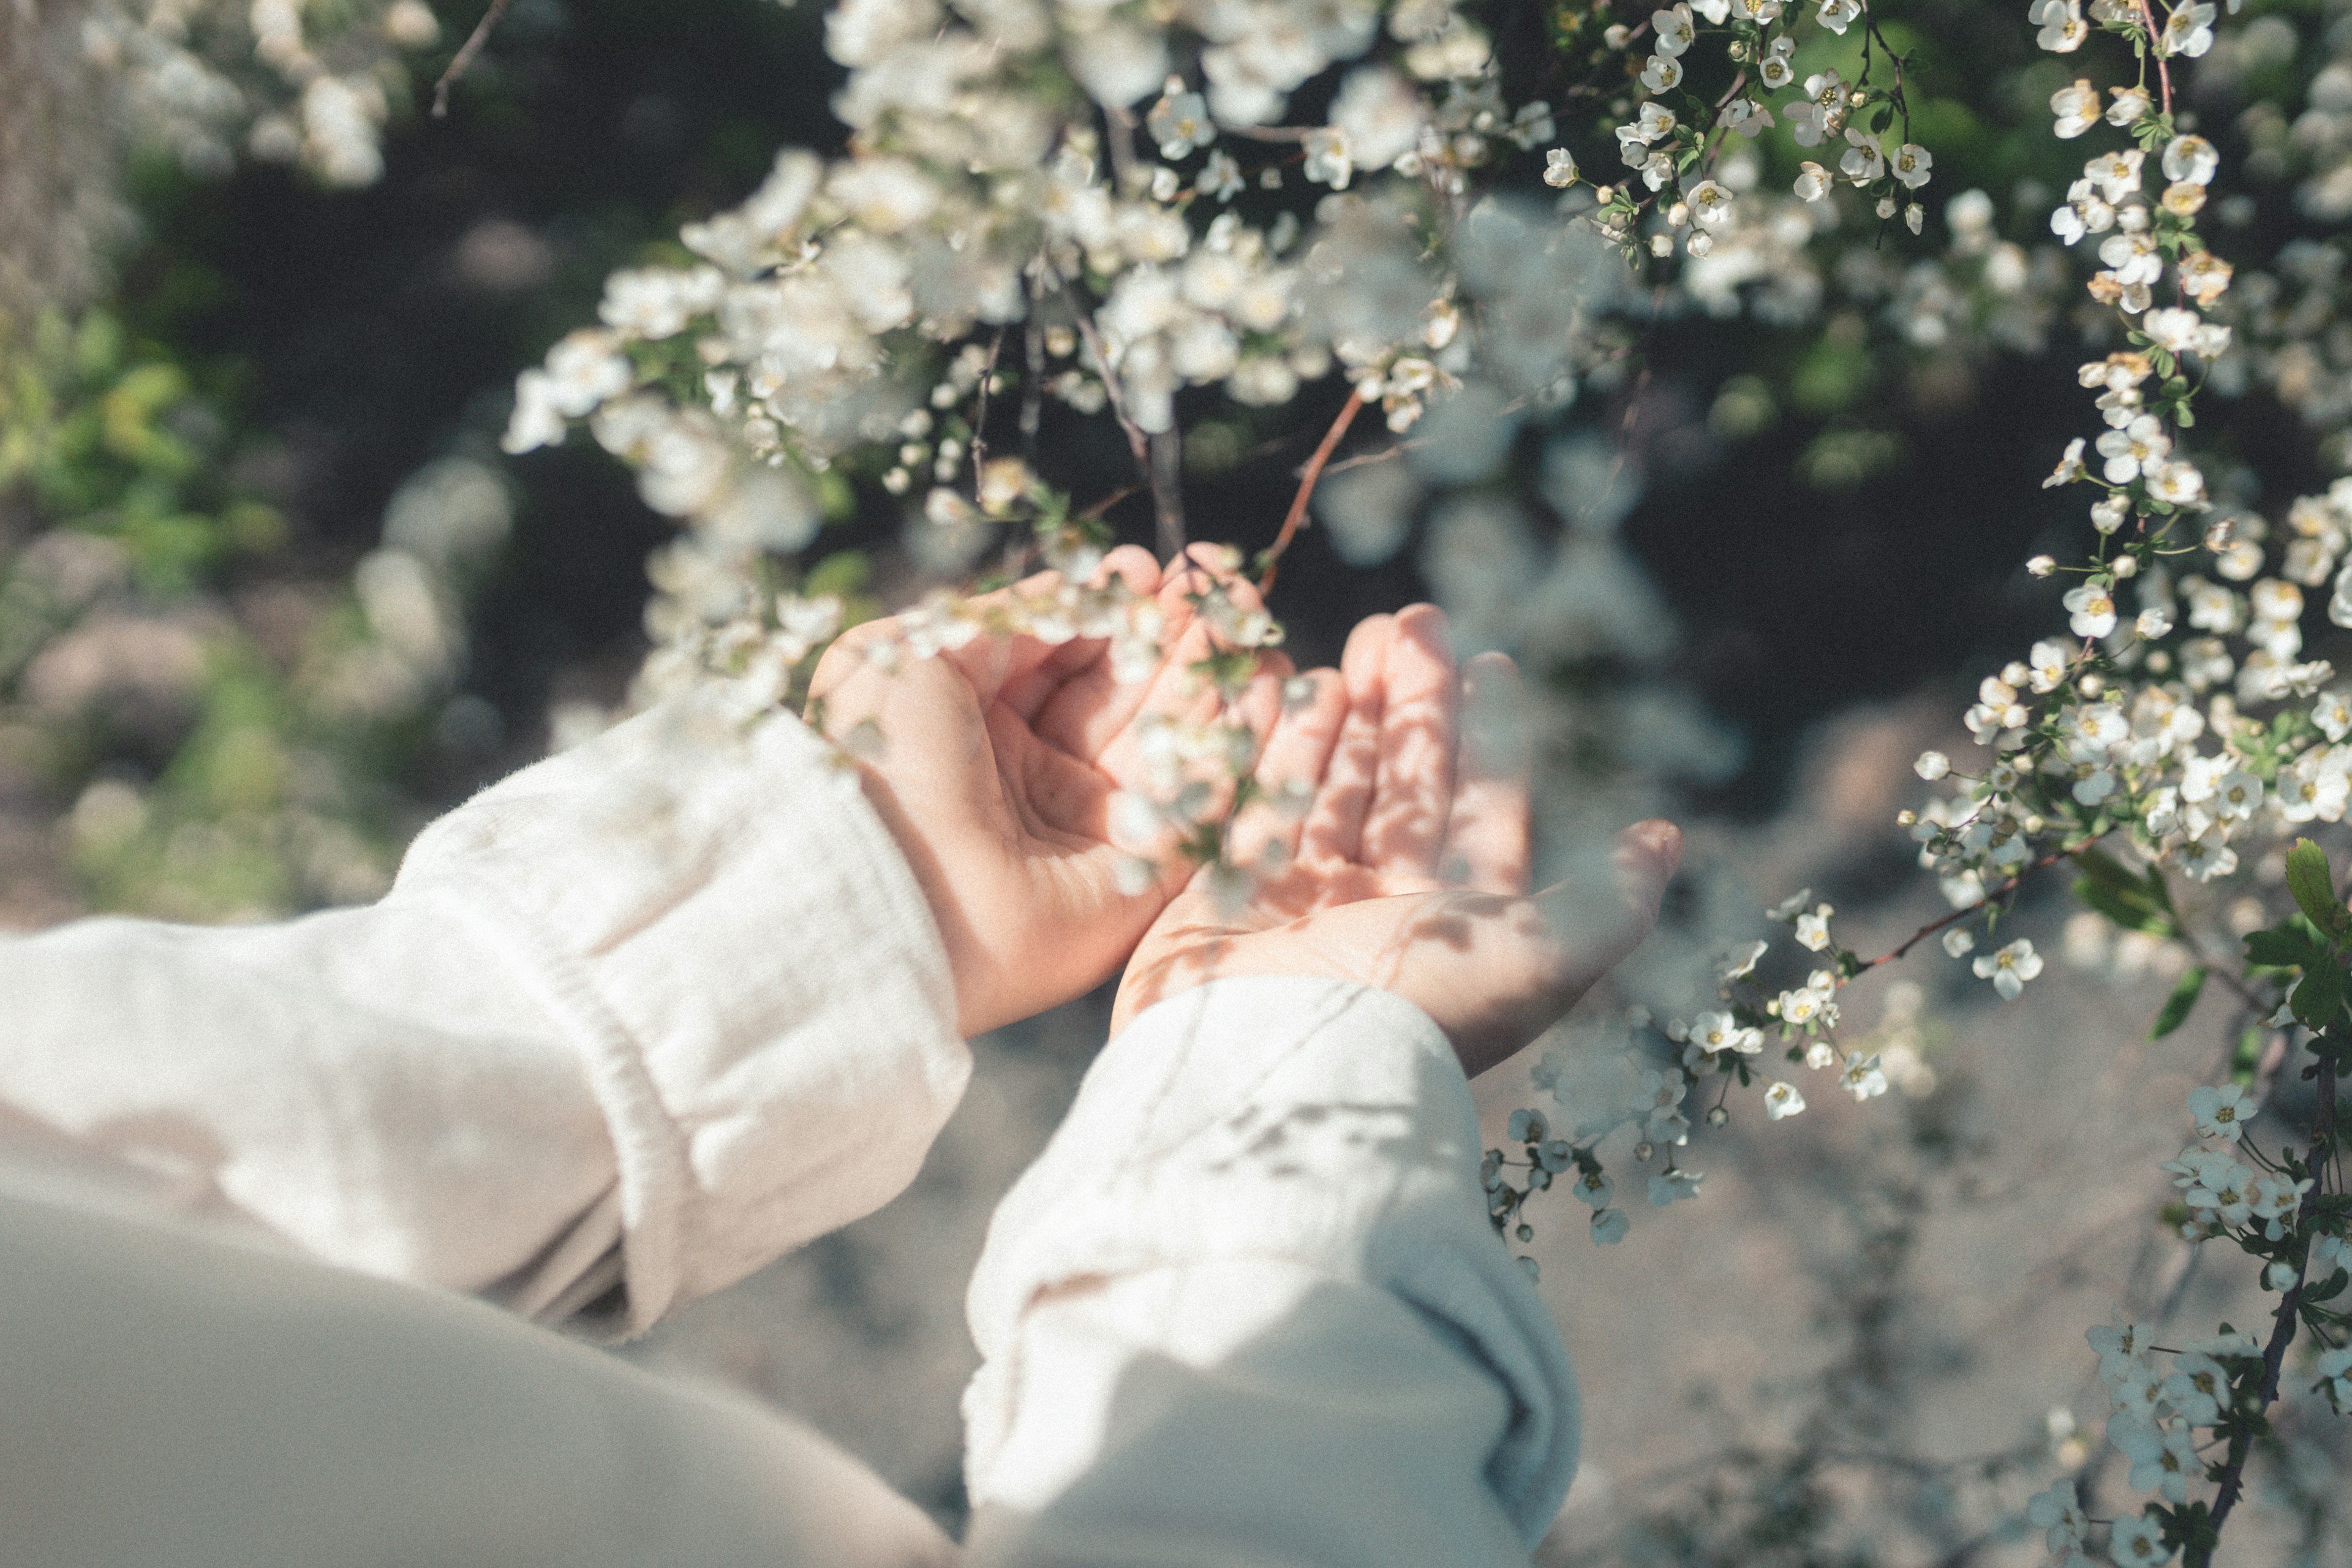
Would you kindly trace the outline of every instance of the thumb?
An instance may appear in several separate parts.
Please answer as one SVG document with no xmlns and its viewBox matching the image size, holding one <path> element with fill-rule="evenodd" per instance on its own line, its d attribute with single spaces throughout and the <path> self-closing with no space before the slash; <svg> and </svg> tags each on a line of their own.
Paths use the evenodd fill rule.
<svg viewBox="0 0 2352 1568">
<path fill-rule="evenodd" d="M 1643 941 L 1655 924 L 1664 890 L 1680 864 L 1683 835 L 1671 822 L 1652 818 L 1622 832 L 1608 851 L 1529 900 L 1501 902 L 1491 913 L 1486 951 L 1488 1006 L 1469 1009 L 1447 1028 L 1466 1072 L 1474 1077 L 1523 1048 L 1575 1005 L 1591 987 Z M 1520 983 L 1492 984 L 1515 970 Z"/>
</svg>

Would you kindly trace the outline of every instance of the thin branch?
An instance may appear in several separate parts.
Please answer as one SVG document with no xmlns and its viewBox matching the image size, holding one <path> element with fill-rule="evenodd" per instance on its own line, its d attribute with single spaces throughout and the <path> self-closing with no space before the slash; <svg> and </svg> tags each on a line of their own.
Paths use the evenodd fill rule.
<svg viewBox="0 0 2352 1568">
<path fill-rule="evenodd" d="M 2021 869 L 2004 885 L 1977 900 L 1925 925 L 1895 948 L 1860 966 L 1865 971 L 1905 957 L 1912 948 L 1928 936 L 1973 915 L 2011 894 L 2033 875 L 2095 845 L 2102 836 L 2095 836 L 2047 854 Z"/>
<path fill-rule="evenodd" d="M 1361 391 L 1351 387 L 1349 396 L 1302 470 L 1300 484 L 1276 538 L 1265 555 L 1263 569 L 1258 584 L 1261 594 L 1271 591 L 1281 556 L 1285 553 L 1305 521 L 1312 494 L 1335 448 L 1365 403 Z"/>
<path fill-rule="evenodd" d="M 1181 509 L 1171 515 L 1166 506 L 1178 500 L 1171 487 L 1163 498 L 1160 478 L 1156 470 L 1151 440 L 1131 416 L 1117 374 L 1111 364 L 1107 347 L 1088 311 L 1076 310 L 1075 320 L 1081 336 L 1093 357 L 1112 409 L 1126 436 L 1139 474 L 1153 494 L 1160 534 L 1163 543 L 1171 534 L 1181 542 L 1183 533 Z"/>
<path fill-rule="evenodd" d="M 2313 1184 L 2302 1198 L 2294 1228 L 2306 1237 L 2296 1279 L 2284 1293 L 2275 1312 L 2273 1330 L 2263 1351 L 2263 1372 L 2256 1392 L 2256 1415 L 2265 1414 L 2276 1398 L 2285 1354 L 2295 1336 L 2309 1252 L 2308 1235 L 2326 1186 L 2322 1169 L 2335 1154 L 2337 1079 L 2334 1058 L 2323 1055 L 2315 1068 L 2319 1102 L 2305 1163 L 2312 1170 Z M 2249 1426 L 2233 1435 L 2204 1536 L 2184 1551 L 2184 1568 L 2209 1568 L 2221 1529 L 2243 1494 L 2243 1472 L 2252 1451 L 2253 1433 Z"/>
<path fill-rule="evenodd" d="M 975 411 L 971 425 L 971 466 L 976 500 L 986 458 L 985 426 L 992 387 L 1006 330 L 1000 328 L 992 340 L 985 365 L 979 379 Z"/>
<path fill-rule="evenodd" d="M 436 83 L 431 115 L 436 119 L 446 118 L 449 93 L 454 83 L 468 70 L 513 0 L 492 0 L 473 30 Z"/>
<path fill-rule="evenodd" d="M 1159 550 L 1163 559 L 1174 560 L 1182 552 L 1187 540 L 1181 497 L 1181 447 L 1180 433 L 1174 427 L 1152 434 L 1149 439 L 1149 476 L 1153 495 Z"/>
</svg>

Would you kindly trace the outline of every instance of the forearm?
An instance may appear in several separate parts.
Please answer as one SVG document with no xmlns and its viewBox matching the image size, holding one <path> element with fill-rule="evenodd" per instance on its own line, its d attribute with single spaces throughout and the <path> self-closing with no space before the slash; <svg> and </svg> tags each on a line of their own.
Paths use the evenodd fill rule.
<svg viewBox="0 0 2352 1568">
<path fill-rule="evenodd" d="M 0 1102 L 37 1124 L 145 1167 L 166 1166 L 194 1201 L 247 1215 L 320 1256 L 374 1271 L 498 1294 L 530 1310 L 575 1308 L 605 1280 L 625 1286 L 627 1326 L 643 1327 L 677 1300 L 718 1289 L 798 1242 L 870 1211 L 909 1181 L 969 1072 L 937 933 L 901 857 L 835 754 L 793 720 L 774 716 L 744 731 L 705 708 L 668 706 L 510 778 L 425 830 L 384 901 L 275 927 L 205 930 L 97 921 L 0 944 L 0 986 L 14 1021 L 0 1039 Z"/>
<path fill-rule="evenodd" d="M 1105 1052 L 1057 1140 L 999 1211 L 971 1296 L 972 1322 L 987 1362 L 966 1399 L 977 1555 L 989 1563 L 1482 1564 L 1521 1563 L 1551 1518 L 1575 1463 L 1575 1393 L 1556 1327 L 1485 1221 L 1475 1111 L 1448 1044 L 1426 1016 L 1390 994 L 1330 983 L 1263 979 L 1215 983 L 1148 1012 Z"/>
</svg>

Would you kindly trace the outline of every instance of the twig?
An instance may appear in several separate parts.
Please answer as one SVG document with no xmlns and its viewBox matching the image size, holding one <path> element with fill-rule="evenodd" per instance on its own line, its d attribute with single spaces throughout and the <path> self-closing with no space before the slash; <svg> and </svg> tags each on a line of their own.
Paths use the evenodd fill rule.
<svg viewBox="0 0 2352 1568">
<path fill-rule="evenodd" d="M 1004 329 L 1000 328 L 992 340 L 987 360 L 979 380 L 975 411 L 971 425 L 971 464 L 976 500 L 986 458 L 985 424 L 992 385 L 1004 338 Z"/>
<path fill-rule="evenodd" d="M 2148 50 L 2157 59 L 2161 94 L 2161 111 L 2168 116 L 2171 113 L 2173 99 L 2168 72 L 2168 60 L 2160 45 L 2161 35 L 2148 0 L 2136 0 L 2136 7 L 2148 33 Z"/>
<path fill-rule="evenodd" d="M 1928 936 L 1978 912 L 2014 892 L 2030 877 L 2096 844 L 2102 834 L 2050 852 L 2021 869 L 2002 886 L 1976 901 L 1925 925 L 1894 949 L 1861 965 L 1862 970 L 1875 968 L 1903 957 L 1915 946 Z"/>
<path fill-rule="evenodd" d="M 1037 438 L 1041 424 L 1045 360 L 1042 331 L 1033 312 L 1024 335 L 1026 372 L 1019 416 L 1023 459 L 1034 463 Z"/>
<path fill-rule="evenodd" d="M 1276 540 L 1265 553 L 1258 586 L 1261 594 L 1271 591 L 1280 560 L 1305 521 L 1312 493 L 1331 455 L 1365 403 L 1361 392 L 1352 387 L 1348 398 L 1301 472 L 1301 482 Z"/>
<path fill-rule="evenodd" d="M 1174 427 L 1150 436 L 1150 476 L 1155 508 L 1155 519 L 1160 553 L 1165 559 L 1173 560 L 1182 552 L 1187 540 L 1181 497 L 1181 437 Z"/>
<path fill-rule="evenodd" d="M 1110 405 L 1124 432 L 1141 477 L 1153 494 L 1159 533 L 1163 544 L 1171 536 L 1181 542 L 1182 536 L 1181 501 L 1171 479 L 1164 493 L 1160 477 L 1155 465 L 1151 440 L 1129 414 L 1118 375 L 1111 364 L 1108 350 L 1089 313 L 1082 310 L 1076 313 L 1076 323 L 1100 374 Z"/>
<path fill-rule="evenodd" d="M 468 70 L 513 0 L 492 0 L 484 14 L 435 85 L 432 116 L 436 119 L 446 118 L 449 93 L 454 83 Z"/>
<path fill-rule="evenodd" d="M 1082 519 L 1097 520 L 1103 516 L 1113 507 L 1129 498 L 1139 493 L 1140 487 L 1130 485 L 1114 490 L 1089 506 L 1078 514 Z"/>
</svg>

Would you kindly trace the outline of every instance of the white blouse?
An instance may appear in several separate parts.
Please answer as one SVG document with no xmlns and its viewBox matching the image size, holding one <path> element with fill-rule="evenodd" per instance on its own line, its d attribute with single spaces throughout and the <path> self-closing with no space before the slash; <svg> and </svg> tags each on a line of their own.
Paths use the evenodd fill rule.
<svg viewBox="0 0 2352 1568">
<path fill-rule="evenodd" d="M 425 830 L 382 902 L 271 926 L 194 929 L 104 918 L 0 943 L 0 1563 L 142 1565 L 887 1563 L 1414 1565 L 1522 1563 L 1566 1492 L 1578 1443 L 1575 1390 L 1557 1327 L 1486 1223 L 1475 1112 L 1451 1049 L 1428 1016 L 1391 994 L 1305 978 L 1218 981 L 1153 1007 L 1105 1048 L 1051 1146 L 997 1210 L 968 1301 L 983 1364 L 966 1396 L 971 1541 L 960 1550 L 854 1461 L 772 1411 L 654 1377 L 514 1317 L 627 1332 L 884 1204 L 909 1184 L 970 1074 L 940 938 L 905 861 L 838 753 L 789 716 L 744 728 L 682 701 L 512 776 Z"/>
</svg>

